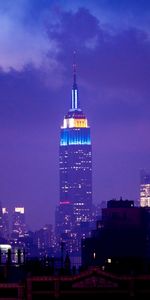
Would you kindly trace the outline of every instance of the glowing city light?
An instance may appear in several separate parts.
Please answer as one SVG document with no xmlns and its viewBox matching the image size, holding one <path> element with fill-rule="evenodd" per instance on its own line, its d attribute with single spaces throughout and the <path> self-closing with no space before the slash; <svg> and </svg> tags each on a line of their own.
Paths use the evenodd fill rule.
<svg viewBox="0 0 150 300">
<path fill-rule="evenodd" d="M 24 214 L 24 207 L 15 207 L 15 212 L 17 212 L 23 214 Z"/>
</svg>

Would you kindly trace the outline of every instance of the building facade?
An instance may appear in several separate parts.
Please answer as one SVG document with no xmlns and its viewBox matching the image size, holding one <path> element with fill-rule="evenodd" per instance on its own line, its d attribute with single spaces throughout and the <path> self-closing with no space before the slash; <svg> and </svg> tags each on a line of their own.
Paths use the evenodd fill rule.
<svg viewBox="0 0 150 300">
<path fill-rule="evenodd" d="M 90 128 L 88 124 L 88 121 L 81 108 L 79 103 L 78 90 L 76 80 L 76 66 L 74 63 L 73 68 L 73 83 L 71 99 L 71 106 L 68 112 L 65 116 L 60 131 L 59 163 L 60 187 L 60 203 L 56 210 L 56 233 L 69 245 L 68 251 L 72 252 L 74 248 L 78 251 L 80 247 L 80 238 L 85 236 L 89 230 L 89 225 L 91 220 L 92 198 L 92 152 Z"/>
<path fill-rule="evenodd" d="M 150 207 L 150 171 L 149 173 L 144 170 L 141 170 L 140 177 L 140 206 L 143 207 Z"/>
<path fill-rule="evenodd" d="M 7 240 L 9 240 L 9 213 L 7 208 L 5 207 L 3 207 L 2 210 L 2 218 L 3 232 L 3 237 Z"/>
<path fill-rule="evenodd" d="M 6 208 L 2 207 L 1 202 L 0 204 L 0 238 L 5 238 L 3 239 L 8 240 L 9 238 L 9 226 L 8 209 L 5 207 Z"/>
<path fill-rule="evenodd" d="M 13 212 L 12 219 L 12 229 L 11 238 L 17 241 L 19 238 L 23 238 L 24 237 L 27 230 L 26 231 L 25 216 L 25 212 L 24 207 L 15 207 Z"/>
</svg>

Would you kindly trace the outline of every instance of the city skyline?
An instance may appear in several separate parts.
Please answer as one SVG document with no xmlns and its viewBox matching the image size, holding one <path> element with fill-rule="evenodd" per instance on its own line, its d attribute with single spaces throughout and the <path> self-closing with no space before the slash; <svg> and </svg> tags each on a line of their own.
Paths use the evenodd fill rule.
<svg viewBox="0 0 150 300">
<path fill-rule="evenodd" d="M 59 202 L 59 130 L 62 120 L 62 116 L 66 113 L 71 96 L 73 51 L 77 52 L 78 85 L 81 104 L 88 118 L 91 129 L 93 156 L 93 203 L 98 203 L 122 196 L 124 199 L 137 200 L 140 194 L 140 169 L 150 169 L 150 143 L 149 138 L 150 120 L 149 115 L 150 107 L 150 88 L 149 84 L 150 72 L 150 50 L 149 33 L 150 23 L 149 19 L 150 5 L 149 1 L 135 0 L 93 1 L 57 1 L 49 0 L 41 2 L 40 0 L 12 1 L 5 0 L 0 5 L 0 25 L 2 29 L 0 33 L 0 87 L 1 91 L 0 110 L 0 134 L 1 138 L 0 147 L 0 200 L 3 207 L 11 208 L 17 206 L 25 207 L 27 222 L 31 228 L 37 229 L 47 223 L 54 223 L 54 211 Z"/>
</svg>

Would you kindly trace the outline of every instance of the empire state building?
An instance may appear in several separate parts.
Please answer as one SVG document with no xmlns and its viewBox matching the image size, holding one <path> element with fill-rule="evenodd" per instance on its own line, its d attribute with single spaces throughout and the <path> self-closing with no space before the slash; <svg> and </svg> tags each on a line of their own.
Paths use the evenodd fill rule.
<svg viewBox="0 0 150 300">
<path fill-rule="evenodd" d="M 71 245 L 69 251 L 73 251 L 73 247 L 78 244 L 75 241 L 86 235 L 87 229 L 91 219 L 92 199 L 92 152 L 90 128 L 88 124 L 88 121 L 80 106 L 76 76 L 76 65 L 74 62 L 73 67 L 73 83 L 71 97 L 71 105 L 69 111 L 65 116 L 60 131 L 59 161 L 60 191 L 60 203 L 56 213 L 56 233 L 61 236 L 62 240 L 69 240 Z"/>
</svg>

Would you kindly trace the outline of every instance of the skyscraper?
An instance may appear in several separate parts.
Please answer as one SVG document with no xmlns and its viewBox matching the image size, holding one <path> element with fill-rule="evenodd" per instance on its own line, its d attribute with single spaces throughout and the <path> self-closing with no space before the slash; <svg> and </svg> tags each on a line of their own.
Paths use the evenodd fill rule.
<svg viewBox="0 0 150 300">
<path fill-rule="evenodd" d="M 73 67 L 73 83 L 71 97 L 71 105 L 69 111 L 65 116 L 61 127 L 60 134 L 59 161 L 60 189 L 60 203 L 56 211 L 56 230 L 57 234 L 61 235 L 62 239 L 70 241 L 70 252 L 79 242 L 79 238 L 85 235 L 87 231 L 88 225 L 91 220 L 92 196 L 92 151 L 90 129 L 87 119 L 80 106 L 79 100 L 78 89 L 76 79 L 76 65 L 74 62 Z"/>
<path fill-rule="evenodd" d="M 9 238 L 9 216 L 8 209 L 5 207 L 3 207 L 2 210 L 2 217 L 3 231 L 3 237 L 8 240 Z"/>
<path fill-rule="evenodd" d="M 15 207 L 14 210 L 12 217 L 12 233 L 11 235 L 12 239 L 16 240 L 16 241 L 20 238 L 24 237 L 24 236 L 26 232 L 25 218 L 24 207 Z"/>
<path fill-rule="evenodd" d="M 0 238 L 3 238 L 7 240 L 9 239 L 9 224 L 8 211 L 6 207 L 5 208 L 1 206 L 1 202 L 0 205 Z"/>
<path fill-rule="evenodd" d="M 141 170 L 140 177 L 141 177 L 140 180 L 140 206 L 144 207 L 146 206 L 150 207 L 150 171 L 149 173 L 144 170 Z"/>
<path fill-rule="evenodd" d="M 3 237 L 3 217 L 2 210 L 1 201 L 0 203 L 0 237 Z"/>
</svg>

